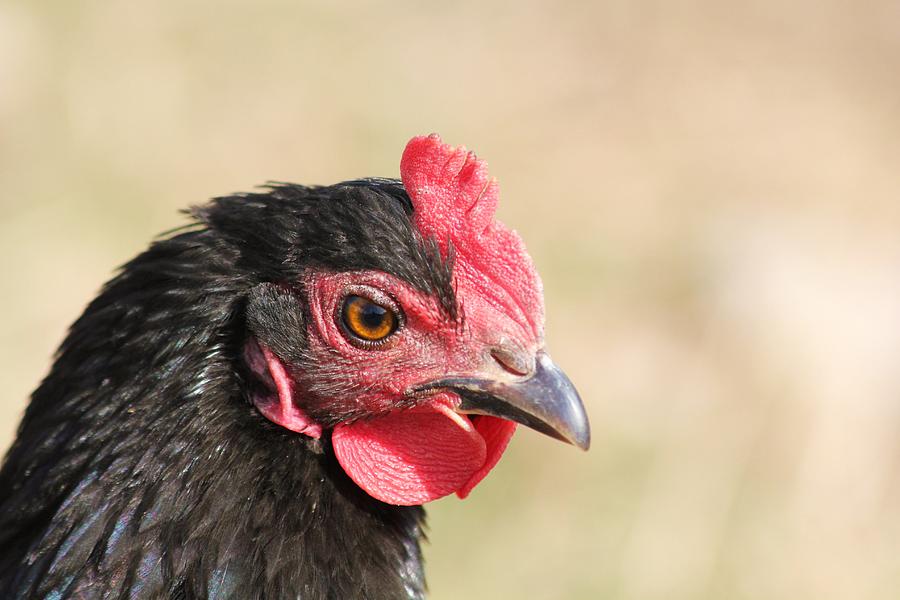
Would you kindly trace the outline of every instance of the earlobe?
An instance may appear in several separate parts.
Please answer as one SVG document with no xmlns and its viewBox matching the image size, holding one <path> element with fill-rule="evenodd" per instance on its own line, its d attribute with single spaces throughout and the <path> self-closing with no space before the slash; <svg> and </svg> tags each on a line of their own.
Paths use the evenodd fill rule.
<svg viewBox="0 0 900 600">
<path fill-rule="evenodd" d="M 244 353 L 246 364 L 268 390 L 264 392 L 257 392 L 252 395 L 252 401 L 261 414 L 270 421 L 287 429 L 317 439 L 321 437 L 322 427 L 313 421 L 295 402 L 293 383 L 282 361 L 270 349 L 260 342 L 251 338 L 246 343 Z"/>
</svg>

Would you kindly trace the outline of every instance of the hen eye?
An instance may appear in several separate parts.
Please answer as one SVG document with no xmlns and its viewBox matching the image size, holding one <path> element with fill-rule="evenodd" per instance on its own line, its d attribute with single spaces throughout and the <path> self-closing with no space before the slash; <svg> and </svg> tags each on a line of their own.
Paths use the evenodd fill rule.
<svg viewBox="0 0 900 600">
<path fill-rule="evenodd" d="M 344 326 L 351 335 L 365 342 L 380 342 L 396 331 L 399 319 L 395 311 L 385 307 L 367 298 L 356 295 L 350 295 L 345 298 L 341 313 L 341 318 Z"/>
</svg>

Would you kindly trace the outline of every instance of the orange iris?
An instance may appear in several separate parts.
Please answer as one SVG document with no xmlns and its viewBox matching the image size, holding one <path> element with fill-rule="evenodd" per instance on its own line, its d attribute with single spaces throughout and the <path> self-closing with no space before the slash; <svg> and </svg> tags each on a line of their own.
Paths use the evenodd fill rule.
<svg viewBox="0 0 900 600">
<path fill-rule="evenodd" d="M 342 310 L 342 319 L 347 330 L 353 335 L 365 341 L 376 342 L 384 339 L 396 330 L 397 324 L 397 317 L 393 311 L 362 296 L 351 295 L 346 298 Z"/>
</svg>

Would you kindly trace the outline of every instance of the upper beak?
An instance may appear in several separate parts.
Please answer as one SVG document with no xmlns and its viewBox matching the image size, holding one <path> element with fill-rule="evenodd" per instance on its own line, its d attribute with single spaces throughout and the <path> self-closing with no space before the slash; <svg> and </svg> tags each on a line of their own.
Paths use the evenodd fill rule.
<svg viewBox="0 0 900 600">
<path fill-rule="evenodd" d="M 590 426 L 580 397 L 571 381 L 553 362 L 545 352 L 541 351 L 535 356 L 534 369 L 530 374 L 515 378 L 487 378 L 469 377 L 449 378 L 427 385 L 427 389 L 448 389 L 461 396 L 461 402 L 457 410 L 463 413 L 495 416 L 520 423 L 537 431 L 587 450 L 590 445 Z"/>
</svg>

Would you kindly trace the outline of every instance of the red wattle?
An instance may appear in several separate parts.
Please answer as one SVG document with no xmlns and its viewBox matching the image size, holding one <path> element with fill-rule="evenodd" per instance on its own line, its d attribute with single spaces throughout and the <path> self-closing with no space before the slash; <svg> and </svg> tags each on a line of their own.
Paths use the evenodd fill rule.
<svg viewBox="0 0 900 600">
<path fill-rule="evenodd" d="M 500 418 L 488 416 L 479 416 L 474 419 L 475 430 L 483 437 L 486 447 L 486 458 L 485 462 L 456 493 L 460 499 L 465 499 L 476 485 L 481 482 L 499 461 L 508 445 L 516 429 L 517 423 Z"/>
<path fill-rule="evenodd" d="M 375 419 L 337 426 L 333 431 L 332 442 L 337 459 L 350 478 L 370 495 L 386 503 L 397 505 L 417 505 L 457 492 L 463 497 L 486 475 L 499 459 L 515 428 L 515 424 L 489 417 L 478 417 L 474 425 L 466 416 L 457 414 L 447 403 L 438 402 L 408 410 L 400 410 Z"/>
</svg>

